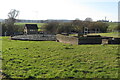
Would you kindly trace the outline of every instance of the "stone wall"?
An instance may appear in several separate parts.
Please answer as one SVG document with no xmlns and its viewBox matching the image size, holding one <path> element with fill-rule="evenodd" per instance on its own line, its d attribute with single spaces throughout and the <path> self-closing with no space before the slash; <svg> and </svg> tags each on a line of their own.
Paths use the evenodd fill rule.
<svg viewBox="0 0 120 80">
<path fill-rule="evenodd" d="M 70 36 L 60 35 L 62 34 L 57 34 L 56 37 L 57 41 L 59 42 L 72 44 L 78 45 L 78 38 Z"/>
</svg>

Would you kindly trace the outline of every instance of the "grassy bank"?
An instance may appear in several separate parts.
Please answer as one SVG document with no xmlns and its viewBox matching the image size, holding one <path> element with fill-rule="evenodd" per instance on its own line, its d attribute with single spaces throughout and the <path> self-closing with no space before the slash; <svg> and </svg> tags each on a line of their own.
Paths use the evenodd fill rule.
<svg viewBox="0 0 120 80">
<path fill-rule="evenodd" d="M 118 68 L 119 70 L 118 61 L 118 45 L 73 45 L 65 44 L 57 42 L 51 41 L 26 41 L 10 40 L 9 37 L 3 37 L 3 44 L 2 48 L 3 48 L 2 54 L 3 58 L 3 64 L 2 66 L 3 72 L 11 78 L 56 78 L 97 78 L 117 78 L 118 76 Z"/>
</svg>

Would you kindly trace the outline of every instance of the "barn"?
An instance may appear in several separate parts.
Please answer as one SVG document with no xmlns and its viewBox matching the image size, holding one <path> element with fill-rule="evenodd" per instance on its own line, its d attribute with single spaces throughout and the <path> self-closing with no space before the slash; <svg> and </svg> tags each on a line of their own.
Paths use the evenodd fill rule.
<svg viewBox="0 0 120 80">
<path fill-rule="evenodd" d="M 37 34 L 38 32 L 38 28 L 37 24 L 25 24 L 24 29 L 24 34 Z"/>
</svg>

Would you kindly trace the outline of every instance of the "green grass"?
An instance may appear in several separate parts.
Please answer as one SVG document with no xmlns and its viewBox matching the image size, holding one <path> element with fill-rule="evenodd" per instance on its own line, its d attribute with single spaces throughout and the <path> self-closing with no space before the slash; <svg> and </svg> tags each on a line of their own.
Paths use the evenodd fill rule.
<svg viewBox="0 0 120 80">
<path fill-rule="evenodd" d="M 98 35 L 110 37 L 120 38 L 120 33 L 118 32 L 111 32 L 107 33 L 91 33 L 86 35 Z M 68 36 L 78 36 L 78 34 L 71 34 Z"/>
<path fill-rule="evenodd" d="M 120 38 L 120 33 L 118 32 L 112 32 L 108 33 L 97 33 L 87 34 L 90 35 L 99 35 L 103 36 L 112 37 Z"/>
<path fill-rule="evenodd" d="M 51 41 L 24 41 L 14 40 L 10 40 L 9 37 L 3 37 L 3 44 L 2 48 L 3 48 L 2 54 L 3 58 L 3 66 L 2 64 L 3 73 L 7 74 L 10 78 L 31 78 L 29 77 L 36 78 L 56 78 L 54 77 L 62 78 L 66 78 L 70 77 L 79 78 L 117 78 L 118 76 L 118 71 L 119 67 L 118 62 L 118 45 L 73 45 L 65 44 L 57 42 Z"/>
</svg>

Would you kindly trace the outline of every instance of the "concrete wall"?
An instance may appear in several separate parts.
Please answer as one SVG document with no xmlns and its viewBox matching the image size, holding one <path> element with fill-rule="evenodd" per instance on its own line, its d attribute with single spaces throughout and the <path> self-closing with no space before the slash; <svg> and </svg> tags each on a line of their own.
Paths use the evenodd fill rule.
<svg viewBox="0 0 120 80">
<path fill-rule="evenodd" d="M 78 38 L 70 36 L 60 35 L 62 34 L 57 34 L 56 37 L 57 41 L 64 43 L 68 43 L 71 44 L 78 45 Z"/>
<path fill-rule="evenodd" d="M 44 36 L 41 34 L 32 34 L 28 35 L 20 35 L 11 37 L 12 40 L 22 40 L 35 41 L 56 41 L 56 36 L 54 35 L 44 35 Z"/>
<path fill-rule="evenodd" d="M 82 44 L 101 44 L 102 42 L 102 38 L 100 37 L 80 37 L 79 40 L 79 42 L 77 43 Z"/>
<path fill-rule="evenodd" d="M 100 37 L 81 37 L 78 39 L 77 37 L 67 36 L 59 34 L 58 35 L 57 33 L 56 38 L 59 42 L 66 43 L 79 45 L 80 44 L 101 44 L 102 42 L 102 38 Z"/>
<path fill-rule="evenodd" d="M 120 38 L 113 38 L 108 40 L 108 44 L 120 44 Z"/>
</svg>

